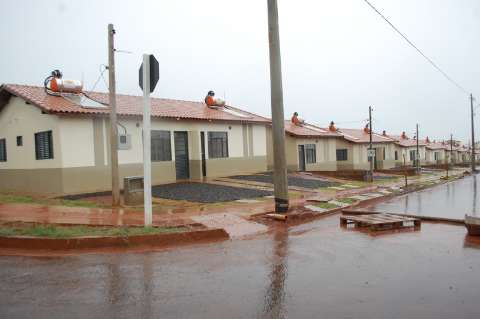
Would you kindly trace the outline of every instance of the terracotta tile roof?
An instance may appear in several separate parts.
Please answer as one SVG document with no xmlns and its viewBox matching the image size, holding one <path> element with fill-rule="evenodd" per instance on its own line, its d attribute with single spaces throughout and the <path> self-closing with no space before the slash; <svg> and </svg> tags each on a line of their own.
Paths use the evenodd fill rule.
<svg viewBox="0 0 480 319">
<path fill-rule="evenodd" d="M 417 143 L 416 139 L 405 137 L 400 136 L 402 135 L 387 135 L 391 138 L 395 140 L 396 144 L 401 146 L 404 147 L 412 147 L 417 145 Z M 426 146 L 426 142 L 422 140 L 419 140 L 419 146 Z"/>
<path fill-rule="evenodd" d="M 436 150 L 445 149 L 446 147 L 446 145 L 441 143 L 442 142 L 434 142 L 426 143 L 426 141 L 425 140 L 426 147 L 427 149 Z"/>
<path fill-rule="evenodd" d="M 336 131 L 339 133 L 347 140 L 354 143 L 369 143 L 370 139 L 370 134 L 364 131 L 364 129 L 350 129 L 340 128 Z M 372 143 L 390 143 L 395 142 L 390 137 L 380 134 L 373 132 L 372 135 Z"/>
<path fill-rule="evenodd" d="M 289 120 L 285 120 L 285 130 L 287 134 L 297 137 L 309 138 L 332 137 L 341 137 L 341 135 L 335 132 L 330 131 L 325 128 L 321 128 L 311 124 L 306 124 L 302 126 L 298 126 L 294 124 Z"/>
<path fill-rule="evenodd" d="M 209 108 L 202 102 L 197 102 L 167 99 L 151 98 L 152 112 L 152 117 L 189 119 L 194 120 L 230 121 L 241 122 L 270 123 L 269 119 L 229 106 L 224 110 L 217 110 Z M 0 93 L 7 92 L 11 94 L 22 98 L 45 111 L 51 113 L 95 115 L 104 115 L 109 114 L 109 108 L 86 108 L 78 105 L 62 97 L 51 96 L 45 93 L 43 87 L 12 84 L 5 84 L 0 87 Z M 120 116 L 139 116 L 143 115 L 142 108 L 143 97 L 139 96 L 117 94 L 117 114 Z M 89 96 L 100 102 L 108 104 L 108 93 L 88 92 Z"/>
</svg>

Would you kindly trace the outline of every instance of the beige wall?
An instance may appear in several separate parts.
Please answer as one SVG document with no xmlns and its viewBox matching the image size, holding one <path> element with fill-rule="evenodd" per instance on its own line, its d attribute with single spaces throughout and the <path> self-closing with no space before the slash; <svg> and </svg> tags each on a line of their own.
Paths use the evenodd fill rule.
<svg viewBox="0 0 480 319">
<path fill-rule="evenodd" d="M 298 145 L 315 144 L 316 152 L 316 163 L 306 163 L 306 171 L 333 171 L 337 169 L 336 158 L 336 148 L 337 138 L 297 138 L 290 135 L 286 134 L 285 139 L 286 156 L 287 164 L 287 169 L 290 171 L 299 171 L 299 166 Z M 266 147 L 267 151 L 267 161 L 269 170 L 273 170 L 273 140 L 271 130 L 271 128 L 267 128 L 267 143 Z"/>
<path fill-rule="evenodd" d="M 7 162 L 0 162 L 0 191 L 12 190 L 16 191 L 48 193 L 54 194 L 99 191 L 110 189 L 110 174 L 109 123 L 108 118 L 42 114 L 39 108 L 25 103 L 23 99 L 13 97 L 0 113 L 0 138 L 7 138 Z M 192 179 L 202 179 L 200 132 L 205 132 L 205 143 L 207 163 L 207 177 L 266 171 L 266 126 L 259 124 L 216 123 L 203 121 L 170 120 L 153 118 L 151 124 L 152 130 L 167 130 L 171 132 L 172 161 L 152 162 L 152 180 L 154 184 L 175 182 L 175 147 L 173 131 L 188 131 L 190 174 Z M 119 150 L 120 180 L 125 176 L 143 175 L 142 120 L 135 118 L 119 118 L 119 133 L 124 134 L 123 126 L 131 137 L 131 147 L 127 150 Z M 224 159 L 208 159 L 208 135 L 210 131 L 228 132 L 228 145 L 229 157 Z M 35 160 L 34 132 L 52 130 L 54 158 L 49 160 Z M 23 136 L 23 146 L 16 147 L 16 136 Z M 243 145 L 246 140 L 248 145 Z"/>
<path fill-rule="evenodd" d="M 7 150 L 7 162 L 0 162 L 0 169 L 21 169 L 44 168 L 58 168 L 62 167 L 62 154 L 61 145 L 59 137 L 59 120 L 57 116 L 42 114 L 39 108 L 29 104 L 26 104 L 24 100 L 16 97 L 12 97 L 9 102 L 0 113 L 0 139 L 6 138 Z M 54 159 L 36 160 L 34 136 L 34 133 L 52 130 Z M 16 146 L 16 136 L 23 136 L 23 146 Z"/>
</svg>

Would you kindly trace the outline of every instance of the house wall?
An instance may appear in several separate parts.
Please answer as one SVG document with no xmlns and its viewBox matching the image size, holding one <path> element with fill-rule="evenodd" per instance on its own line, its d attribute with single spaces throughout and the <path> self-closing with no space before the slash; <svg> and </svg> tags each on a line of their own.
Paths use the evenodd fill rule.
<svg viewBox="0 0 480 319">
<path fill-rule="evenodd" d="M 352 143 L 345 140 L 338 140 L 336 149 L 348 149 L 348 161 L 337 161 L 337 166 L 339 170 L 370 170 L 370 164 L 368 160 L 368 153 L 369 143 Z M 386 169 L 394 167 L 394 153 L 395 147 L 393 143 L 372 143 L 373 148 L 377 149 L 377 156 L 376 160 L 377 164 L 377 169 Z M 384 157 L 383 150 L 385 148 L 385 155 Z"/>
<path fill-rule="evenodd" d="M 432 149 L 426 148 L 425 151 L 426 156 L 425 157 L 425 164 L 428 165 L 442 164 L 445 163 L 445 150 L 443 149 Z M 435 158 L 435 153 L 438 153 L 439 155 L 438 159 L 436 161 Z"/>
<path fill-rule="evenodd" d="M 59 119 L 55 116 L 44 114 L 37 108 L 27 103 L 22 99 L 13 96 L 0 113 L 0 139 L 5 138 L 7 151 L 7 162 L 0 162 L 0 191 L 4 192 L 9 191 L 19 191 L 27 193 L 31 193 L 40 188 L 46 192 L 51 193 L 61 192 L 62 186 L 62 179 L 60 169 L 62 166 L 61 145 L 59 137 Z M 36 160 L 35 149 L 34 134 L 39 132 L 52 130 L 54 159 Z M 23 136 L 23 146 L 17 146 L 16 141 L 17 136 Z"/>
<path fill-rule="evenodd" d="M 403 155 L 405 155 L 405 164 L 406 166 L 410 166 L 414 164 L 414 163 L 415 162 L 410 160 L 410 151 L 413 150 L 417 150 L 416 146 L 412 146 L 404 147 L 397 144 L 396 144 L 395 148 L 398 152 L 399 156 L 397 161 L 395 163 L 396 166 L 404 166 Z M 427 164 L 426 155 L 426 147 L 424 146 L 419 146 L 420 162 L 421 166 Z"/>
<path fill-rule="evenodd" d="M 110 130 L 108 118 L 102 117 L 86 117 L 67 115 L 62 116 L 43 114 L 39 108 L 25 103 L 23 99 L 13 97 L 0 113 L 0 138 L 7 138 L 7 162 L 0 162 L 0 191 L 20 191 L 26 193 L 59 194 L 70 194 L 111 190 L 110 141 Z M 189 165 L 191 179 L 202 179 L 201 150 L 200 132 L 205 131 L 206 177 L 213 177 L 243 173 L 252 173 L 265 171 L 267 167 L 266 160 L 266 125 L 254 124 L 235 124 L 198 121 L 152 119 L 151 126 L 153 130 L 170 130 L 172 161 L 152 162 L 152 184 L 162 184 L 176 181 L 174 131 L 188 131 Z M 124 134 L 123 126 L 131 137 L 131 149 L 118 151 L 120 184 L 123 188 L 123 178 L 127 176 L 143 176 L 142 121 L 138 118 L 119 118 L 119 134 Z M 219 131 L 228 132 L 228 158 L 208 159 L 208 132 Z M 47 160 L 35 160 L 34 133 L 52 129 L 54 158 Z M 23 135 L 23 147 L 16 147 L 16 135 Z"/>
<path fill-rule="evenodd" d="M 337 169 L 336 160 L 336 144 L 337 138 L 328 137 L 324 138 L 299 138 L 286 134 L 285 138 L 286 158 L 288 171 L 297 171 L 300 169 L 299 162 L 298 145 L 315 144 L 316 152 L 316 163 L 306 163 L 305 167 L 307 171 L 334 171 Z M 273 170 L 273 140 L 271 130 L 269 127 L 267 130 L 267 146 L 266 144 L 267 156 L 268 170 Z"/>
</svg>

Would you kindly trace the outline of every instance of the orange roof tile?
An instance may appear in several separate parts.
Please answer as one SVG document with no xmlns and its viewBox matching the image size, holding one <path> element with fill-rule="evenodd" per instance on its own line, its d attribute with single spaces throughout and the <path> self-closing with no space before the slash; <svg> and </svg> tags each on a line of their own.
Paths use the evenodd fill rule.
<svg viewBox="0 0 480 319">
<path fill-rule="evenodd" d="M 436 150 L 445 149 L 446 147 L 446 145 L 440 142 L 435 142 L 425 140 L 421 141 L 424 143 L 427 149 Z"/>
<path fill-rule="evenodd" d="M 151 98 L 151 102 L 152 108 L 151 113 L 152 117 L 189 119 L 194 120 L 230 121 L 239 122 L 271 123 L 269 119 L 229 106 L 225 110 L 219 109 L 212 109 L 208 107 L 202 102 L 197 102 L 158 98 Z M 53 96 L 46 94 L 43 87 L 12 84 L 5 84 L 0 87 L 0 92 L 6 92 L 24 99 L 34 105 L 46 112 L 53 113 L 95 115 L 105 115 L 109 114 L 109 107 L 103 108 L 86 108 L 76 104 L 62 97 Z M 142 109 L 143 97 L 127 95 L 117 94 L 117 114 L 120 116 L 141 116 L 143 113 Z M 108 93 L 89 92 L 88 95 L 100 102 L 108 104 Z"/>
<path fill-rule="evenodd" d="M 410 147 L 418 145 L 416 139 L 407 137 L 405 138 L 400 135 L 389 135 L 389 137 L 395 140 L 396 144 L 405 147 Z M 425 141 L 421 140 L 419 140 L 419 146 L 426 146 L 427 143 Z"/>
<path fill-rule="evenodd" d="M 354 143 L 369 143 L 370 139 L 370 134 L 364 131 L 364 129 L 348 129 L 340 128 L 336 131 L 339 133 L 347 140 Z M 372 135 L 372 143 L 393 143 L 394 140 L 387 136 L 373 132 Z"/>
<path fill-rule="evenodd" d="M 285 130 L 287 134 L 297 137 L 309 138 L 332 137 L 341 137 L 341 135 L 335 132 L 333 132 L 325 128 L 321 128 L 311 124 L 306 124 L 302 126 L 298 126 L 294 124 L 289 120 L 285 120 Z"/>
</svg>

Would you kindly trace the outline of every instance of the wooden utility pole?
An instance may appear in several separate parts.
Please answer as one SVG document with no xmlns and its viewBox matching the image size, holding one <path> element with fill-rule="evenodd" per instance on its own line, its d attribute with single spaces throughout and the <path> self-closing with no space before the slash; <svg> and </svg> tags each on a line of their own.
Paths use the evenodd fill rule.
<svg viewBox="0 0 480 319">
<path fill-rule="evenodd" d="M 271 102 L 272 124 L 274 163 L 273 179 L 274 183 L 275 211 L 279 213 L 283 213 L 287 212 L 289 207 L 288 186 L 288 180 L 286 164 L 285 137 L 284 120 L 283 97 L 280 47 L 278 16 L 278 8 L 276 0 L 267 0 L 268 12 L 269 55 L 270 59 Z"/>
<path fill-rule="evenodd" d="M 420 161 L 419 144 L 419 127 L 417 122 L 416 127 L 416 166 L 417 174 L 421 173 L 420 172 Z"/>
<path fill-rule="evenodd" d="M 368 156 L 370 164 L 370 174 L 369 178 L 370 182 L 373 182 L 374 158 L 373 152 L 372 135 L 373 130 L 372 125 L 372 108 L 373 107 L 369 106 L 369 152 Z"/>
<path fill-rule="evenodd" d="M 407 171 L 406 168 L 406 155 L 404 154 L 402 154 L 403 158 L 404 175 L 405 183 L 405 187 L 409 186 L 408 185 Z"/>
<path fill-rule="evenodd" d="M 117 126 L 116 103 L 115 69 L 115 65 L 114 56 L 115 52 L 114 45 L 114 38 L 115 32 L 113 24 L 108 24 L 108 52 L 109 88 L 109 95 L 110 117 L 110 146 L 111 160 L 112 194 L 112 206 L 119 206 L 120 204 L 119 172 L 118 163 L 118 130 Z"/>
<path fill-rule="evenodd" d="M 471 165 L 472 173 L 476 171 L 475 154 L 475 143 L 474 124 L 474 118 L 473 101 L 474 99 L 472 94 L 470 94 L 471 114 L 471 143 L 472 147 L 471 156 Z"/>
</svg>

